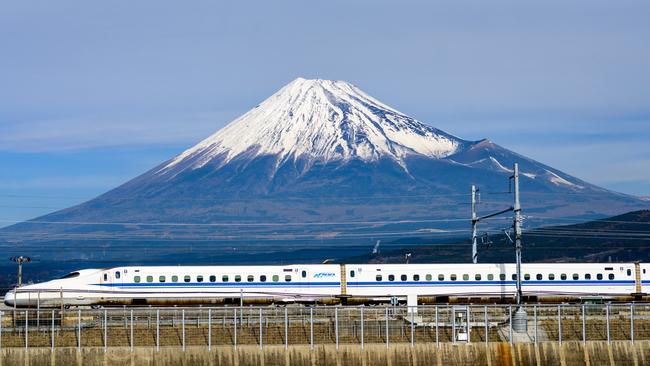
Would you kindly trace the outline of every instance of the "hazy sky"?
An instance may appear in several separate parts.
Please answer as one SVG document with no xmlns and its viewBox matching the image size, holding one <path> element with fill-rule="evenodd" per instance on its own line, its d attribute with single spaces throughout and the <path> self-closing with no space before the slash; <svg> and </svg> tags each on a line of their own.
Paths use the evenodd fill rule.
<svg viewBox="0 0 650 366">
<path fill-rule="evenodd" d="M 465 139 L 490 138 L 497 143 L 593 183 L 629 194 L 650 195 L 650 2 L 646 1 L 398 1 L 256 1 L 134 1 L 114 2 L 24 0 L 2 3 L 0 18 L 0 220 L 22 220 L 88 199 L 136 176 L 199 141 L 297 77 L 349 80 L 380 100 L 416 118 Z"/>
</svg>

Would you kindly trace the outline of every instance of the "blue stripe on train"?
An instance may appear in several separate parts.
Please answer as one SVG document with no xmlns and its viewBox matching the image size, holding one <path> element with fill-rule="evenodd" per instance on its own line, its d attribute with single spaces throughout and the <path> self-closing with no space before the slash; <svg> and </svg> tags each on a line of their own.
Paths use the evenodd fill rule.
<svg viewBox="0 0 650 366">
<path fill-rule="evenodd" d="M 92 284 L 96 286 L 121 287 L 132 287 L 136 288 L 149 287 L 227 287 L 234 287 L 238 288 L 245 287 L 324 287 L 340 287 L 340 282 L 317 282 L 311 283 L 289 282 L 274 282 L 266 283 L 244 282 L 222 283 L 173 283 L 146 283 L 126 283 L 118 284 L 120 283 L 106 284 Z"/>
</svg>

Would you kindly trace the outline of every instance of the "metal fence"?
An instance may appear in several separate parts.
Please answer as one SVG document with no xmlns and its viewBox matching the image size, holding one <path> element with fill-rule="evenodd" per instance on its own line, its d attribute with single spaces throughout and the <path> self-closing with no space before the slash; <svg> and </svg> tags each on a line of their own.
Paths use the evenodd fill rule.
<svg viewBox="0 0 650 366">
<path fill-rule="evenodd" d="M 363 348 L 366 344 L 423 343 L 437 345 L 443 342 L 520 342 L 621 341 L 650 340 L 650 304 L 528 305 L 524 307 L 528 315 L 527 332 L 515 332 L 510 326 L 516 307 L 507 305 L 440 305 L 409 308 L 402 306 L 386 306 L 338 307 L 318 306 L 252 307 L 128 308 L 44 310 L 6 310 L 0 314 L 0 347 L 50 348 L 63 347 L 156 347 L 179 347 L 200 346 L 210 348 L 217 346 L 257 345 L 261 348 L 270 345 L 290 346 L 297 345 L 355 344 Z"/>
</svg>

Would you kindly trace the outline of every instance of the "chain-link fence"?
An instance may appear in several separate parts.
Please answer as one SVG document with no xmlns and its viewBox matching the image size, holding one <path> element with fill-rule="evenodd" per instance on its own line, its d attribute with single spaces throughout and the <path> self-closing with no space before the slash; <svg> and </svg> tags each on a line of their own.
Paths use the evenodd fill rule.
<svg viewBox="0 0 650 366">
<path fill-rule="evenodd" d="M 57 309 L 6 310 L 0 313 L 0 347 L 105 347 L 200 347 L 252 345 L 280 345 L 286 347 L 293 345 L 356 344 L 362 347 L 368 344 L 415 343 L 439 344 L 443 342 L 543 342 L 630 341 L 650 339 L 650 304 L 629 304 L 600 304 L 526 305 L 527 320 L 523 320 L 525 330 L 517 332 L 511 327 L 516 305 L 443 305 L 411 307 L 393 306 L 330 307 L 326 306 L 225 307 L 159 308 Z"/>
</svg>

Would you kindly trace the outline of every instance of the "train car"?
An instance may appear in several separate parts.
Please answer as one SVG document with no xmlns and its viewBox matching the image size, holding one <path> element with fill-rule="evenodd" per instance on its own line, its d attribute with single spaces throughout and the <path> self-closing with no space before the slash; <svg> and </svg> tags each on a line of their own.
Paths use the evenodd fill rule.
<svg viewBox="0 0 650 366">
<path fill-rule="evenodd" d="M 398 299 L 413 305 L 423 301 L 448 302 L 453 299 L 481 299 L 491 302 L 512 300 L 516 293 L 516 277 L 515 264 L 501 264 L 314 264 L 275 266 L 137 266 L 79 270 L 56 280 L 16 288 L 5 295 L 5 305 L 20 307 L 53 307 L 119 305 L 152 305 L 297 302 L 324 303 L 352 302 L 365 303 Z M 536 301 L 567 301 L 598 297 L 604 299 L 641 299 L 644 295 L 644 286 L 650 286 L 650 265 L 634 263 L 528 263 L 522 265 L 522 293 L 525 298 Z"/>
</svg>

